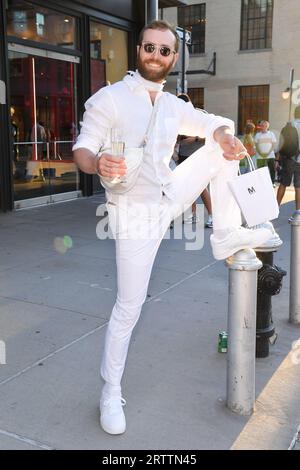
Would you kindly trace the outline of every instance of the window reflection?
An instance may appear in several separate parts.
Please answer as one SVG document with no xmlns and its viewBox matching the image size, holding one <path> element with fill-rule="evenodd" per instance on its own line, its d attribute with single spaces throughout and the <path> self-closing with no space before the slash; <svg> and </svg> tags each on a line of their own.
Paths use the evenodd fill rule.
<svg viewBox="0 0 300 470">
<path fill-rule="evenodd" d="M 94 93 L 100 88 L 107 84 L 115 82 L 122 79 L 128 69 L 128 33 L 119 29 L 107 26 L 91 20 L 90 25 L 90 46 L 91 68 L 91 92 Z"/>
<path fill-rule="evenodd" d="M 7 34 L 10 36 L 15 36 L 22 39 L 40 42 L 73 49 L 77 47 L 76 36 L 76 22 L 75 18 L 51 10 L 31 3 L 26 1 L 16 0 L 8 0 L 7 21 Z"/>
<path fill-rule="evenodd" d="M 13 171 L 15 200 L 73 191 L 78 189 L 78 173 L 72 157 L 72 147 L 77 135 L 76 106 L 76 63 L 56 59 L 41 57 L 14 51 L 9 51 L 11 103 L 10 113 L 11 121 L 11 138 L 13 145 Z"/>
</svg>

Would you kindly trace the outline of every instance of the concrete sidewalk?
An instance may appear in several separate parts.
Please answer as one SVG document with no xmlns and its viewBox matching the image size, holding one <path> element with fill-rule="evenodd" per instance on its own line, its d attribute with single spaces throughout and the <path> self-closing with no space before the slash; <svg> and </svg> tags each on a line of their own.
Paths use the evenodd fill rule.
<svg viewBox="0 0 300 470">
<path fill-rule="evenodd" d="M 210 230 L 205 230 L 205 247 L 200 251 L 185 251 L 183 240 L 163 240 L 152 274 L 147 302 L 133 336 L 123 384 L 123 393 L 126 400 L 127 432 L 121 436 L 108 436 L 99 427 L 98 401 L 100 388 L 99 365 L 105 330 L 116 293 L 114 243 L 110 240 L 101 241 L 96 238 L 96 209 L 102 198 L 96 197 L 0 215 L 0 339 L 6 347 L 6 365 L 0 365 L 0 449 L 185 449 L 288 449 L 300 422 L 300 361 L 293 360 L 292 343 L 300 338 L 300 328 L 288 324 L 289 273 L 285 279 L 281 293 L 273 299 L 273 314 L 278 338 L 268 358 L 256 360 L 256 412 L 249 418 L 233 414 L 225 407 L 226 381 L 226 354 L 217 353 L 218 332 L 227 328 L 227 270 L 224 263 L 213 260 L 209 243 Z M 276 255 L 276 263 L 289 272 L 290 229 L 287 218 L 294 212 L 294 204 L 283 205 L 276 225 L 284 244 Z"/>
</svg>

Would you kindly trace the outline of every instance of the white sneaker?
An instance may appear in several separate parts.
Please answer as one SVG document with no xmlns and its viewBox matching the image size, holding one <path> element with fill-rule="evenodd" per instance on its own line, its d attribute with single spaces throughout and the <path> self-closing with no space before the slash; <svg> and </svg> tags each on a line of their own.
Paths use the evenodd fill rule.
<svg viewBox="0 0 300 470">
<path fill-rule="evenodd" d="M 125 432 L 126 428 L 126 422 L 124 413 L 122 408 L 126 403 L 125 399 L 120 396 L 112 396 L 108 398 L 104 397 L 100 399 L 100 423 L 104 431 L 110 434 L 121 434 Z"/>
<path fill-rule="evenodd" d="M 205 227 L 208 228 L 213 228 L 213 219 L 211 215 L 209 215 L 207 220 L 205 224 Z"/>
<path fill-rule="evenodd" d="M 210 238 L 213 254 L 216 260 L 220 260 L 225 259 L 242 249 L 259 247 L 272 237 L 272 232 L 269 228 L 247 229 L 243 227 L 240 227 L 236 229 L 231 231 L 225 238 L 219 239 L 213 234 Z"/>
<path fill-rule="evenodd" d="M 193 214 L 188 215 L 190 216 L 185 217 L 182 221 L 183 224 L 192 224 Z"/>
<path fill-rule="evenodd" d="M 282 243 L 283 243 L 275 229 L 273 225 L 270 221 L 267 221 L 267 222 L 260 224 L 256 226 L 252 227 L 252 229 L 266 228 L 270 230 L 272 235 L 271 236 L 267 241 L 260 245 L 255 248 L 259 248 L 261 249 L 258 251 L 263 251 L 265 249 L 269 249 L 276 248 L 282 245 Z"/>
<path fill-rule="evenodd" d="M 200 217 L 195 214 L 191 214 L 193 215 L 185 219 L 184 220 L 184 224 L 192 224 L 197 223 L 201 220 Z"/>
</svg>

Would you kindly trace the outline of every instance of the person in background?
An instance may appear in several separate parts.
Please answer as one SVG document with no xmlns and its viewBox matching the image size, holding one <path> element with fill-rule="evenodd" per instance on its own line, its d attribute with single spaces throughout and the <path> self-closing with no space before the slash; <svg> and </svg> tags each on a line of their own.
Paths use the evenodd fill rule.
<svg viewBox="0 0 300 470">
<path fill-rule="evenodd" d="M 256 125 L 255 128 L 255 134 L 259 132 L 261 132 L 262 129 L 261 124 L 263 122 L 262 120 L 258 120 Z"/>
<path fill-rule="evenodd" d="M 13 145 L 13 168 L 15 174 L 15 165 L 18 159 L 19 151 L 18 146 L 14 144 L 19 140 L 19 128 L 15 119 L 15 109 L 12 105 L 10 108 L 10 117 L 11 115 L 10 127 Z"/>
<path fill-rule="evenodd" d="M 36 153 L 39 160 L 43 160 L 47 159 L 47 149 L 46 145 L 47 139 L 47 131 L 46 133 L 44 122 L 43 122 L 39 120 L 33 126 L 31 132 L 31 142 L 35 144 L 36 148 Z"/>
<path fill-rule="evenodd" d="M 180 164 L 196 151 L 204 145 L 205 143 L 204 139 L 200 139 L 199 137 L 183 136 L 178 136 L 178 160 L 177 164 Z M 206 228 L 213 228 L 212 210 L 212 206 L 211 202 L 210 193 L 206 187 L 200 195 L 203 203 L 207 211 L 208 215 L 207 221 L 205 223 Z M 195 201 L 194 201 L 191 208 L 192 214 L 184 220 L 184 223 L 195 223 L 199 221 L 196 210 L 197 206 Z M 176 96 L 186 102 L 191 102 L 190 98 L 186 93 L 182 93 Z"/>
<path fill-rule="evenodd" d="M 286 191 L 286 187 L 291 185 L 293 179 L 295 191 L 295 198 L 296 210 L 300 210 L 300 106 L 296 106 L 294 115 L 295 119 L 285 125 L 281 132 L 278 156 L 276 159 L 276 166 L 281 166 L 280 176 L 279 180 L 280 184 L 277 193 L 277 200 L 279 207 Z"/>
<path fill-rule="evenodd" d="M 255 167 L 256 167 L 256 151 L 254 138 L 255 126 L 253 123 L 248 121 L 246 124 L 242 141 L 244 145 L 247 150 L 249 156 L 251 157 Z"/>
<path fill-rule="evenodd" d="M 268 121 L 264 120 L 260 122 L 261 131 L 256 133 L 254 140 L 256 148 L 257 155 L 257 159 L 262 159 L 264 163 L 260 166 L 268 166 L 271 178 L 273 185 L 275 184 L 275 154 L 274 150 L 277 144 L 277 140 L 274 133 L 268 129 L 270 126 Z"/>
</svg>

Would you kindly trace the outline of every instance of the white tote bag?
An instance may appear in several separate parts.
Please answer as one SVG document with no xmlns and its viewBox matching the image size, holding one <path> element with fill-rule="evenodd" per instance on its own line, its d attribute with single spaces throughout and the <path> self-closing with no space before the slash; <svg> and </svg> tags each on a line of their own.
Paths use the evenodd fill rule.
<svg viewBox="0 0 300 470">
<path fill-rule="evenodd" d="M 276 219 L 279 214 L 279 210 L 270 176 L 268 167 L 264 167 L 256 170 L 250 157 L 247 157 L 251 171 L 248 173 L 238 176 L 228 183 L 231 190 L 249 227 L 255 226 L 270 220 Z"/>
</svg>

